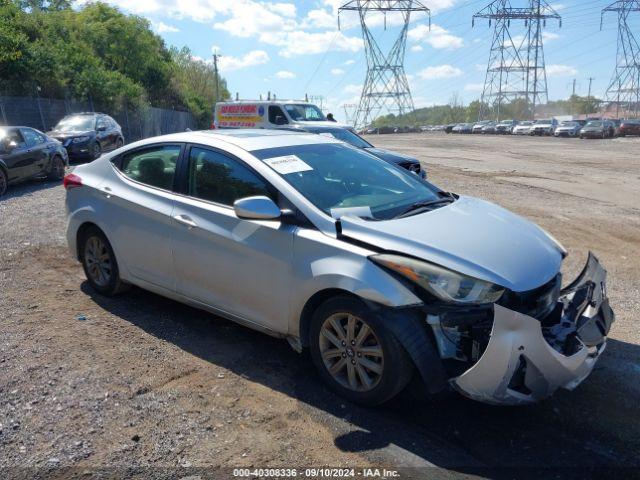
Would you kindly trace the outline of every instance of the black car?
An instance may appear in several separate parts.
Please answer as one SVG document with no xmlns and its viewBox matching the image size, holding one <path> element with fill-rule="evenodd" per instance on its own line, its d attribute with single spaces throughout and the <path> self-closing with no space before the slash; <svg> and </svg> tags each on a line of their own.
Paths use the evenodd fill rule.
<svg viewBox="0 0 640 480">
<path fill-rule="evenodd" d="M 391 151 L 376 148 L 357 134 L 352 130 L 346 128 L 321 126 L 306 126 L 303 128 L 296 128 L 295 131 L 303 131 L 316 134 L 330 136 L 349 144 L 357 148 L 362 149 L 387 162 L 401 167 L 419 175 L 422 179 L 426 178 L 426 171 L 421 168 L 421 164 L 417 159 Z"/>
<path fill-rule="evenodd" d="M 63 180 L 68 160 L 67 152 L 59 141 L 51 138 L 39 131 L 29 127 L 0 127 L 0 197 L 6 192 L 8 185 L 36 178 L 48 178 L 52 180 Z"/>
<path fill-rule="evenodd" d="M 66 116 L 47 134 L 60 141 L 68 151 L 70 159 L 96 159 L 104 152 L 119 148 L 124 145 L 124 139 L 121 128 L 110 116 L 100 113 L 79 113 Z"/>
<path fill-rule="evenodd" d="M 614 123 L 608 120 L 596 120 L 590 121 L 580 130 L 580 139 L 589 138 L 613 138 L 615 135 L 616 128 Z"/>
</svg>

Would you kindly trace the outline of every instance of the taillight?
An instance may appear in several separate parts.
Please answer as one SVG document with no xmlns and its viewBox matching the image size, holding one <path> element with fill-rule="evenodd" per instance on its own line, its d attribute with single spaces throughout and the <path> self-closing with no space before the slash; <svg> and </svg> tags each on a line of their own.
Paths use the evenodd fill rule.
<svg viewBox="0 0 640 480">
<path fill-rule="evenodd" d="M 63 185 L 66 190 L 68 190 L 72 188 L 81 187 L 82 185 L 82 181 L 81 177 L 75 174 L 71 173 L 65 176 L 63 180 Z"/>
</svg>

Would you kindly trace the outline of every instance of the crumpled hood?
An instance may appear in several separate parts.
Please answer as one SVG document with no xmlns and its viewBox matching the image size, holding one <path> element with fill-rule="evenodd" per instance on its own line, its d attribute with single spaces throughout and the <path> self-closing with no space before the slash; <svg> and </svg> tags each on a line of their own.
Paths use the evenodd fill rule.
<svg viewBox="0 0 640 480">
<path fill-rule="evenodd" d="M 405 218 L 385 221 L 367 221 L 351 216 L 341 217 L 342 235 L 379 247 L 387 251 L 413 256 L 467 275 L 497 284 L 516 292 L 525 292 L 541 286 L 558 274 L 562 261 L 562 254 L 551 239 L 535 224 L 494 204 L 470 197 L 462 197 L 454 203 L 433 211 Z"/>
<path fill-rule="evenodd" d="M 366 151 L 388 162 L 398 163 L 407 162 L 415 162 L 419 163 L 417 159 L 405 155 L 373 147 L 375 148 L 365 148 Z"/>
</svg>

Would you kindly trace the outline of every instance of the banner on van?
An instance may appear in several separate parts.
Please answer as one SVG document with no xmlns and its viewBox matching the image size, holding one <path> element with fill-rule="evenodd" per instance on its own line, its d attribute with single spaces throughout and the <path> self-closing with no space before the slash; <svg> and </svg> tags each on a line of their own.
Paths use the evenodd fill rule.
<svg viewBox="0 0 640 480">
<path fill-rule="evenodd" d="M 220 105 L 217 112 L 217 122 L 219 127 L 254 127 L 263 121 L 264 110 L 264 106 L 253 104 L 228 104 L 224 105 Z"/>
</svg>

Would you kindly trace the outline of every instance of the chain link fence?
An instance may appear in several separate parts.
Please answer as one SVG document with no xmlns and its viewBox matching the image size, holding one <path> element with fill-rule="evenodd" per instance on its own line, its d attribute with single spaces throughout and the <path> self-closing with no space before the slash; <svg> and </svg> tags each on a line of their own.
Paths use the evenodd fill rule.
<svg viewBox="0 0 640 480">
<path fill-rule="evenodd" d="M 92 101 L 81 101 L 31 97 L 0 96 L 0 125 L 25 126 L 35 128 L 44 132 L 48 131 L 66 115 L 74 113 L 98 111 L 109 115 L 120 124 L 126 142 L 130 143 L 138 140 L 155 136 L 197 129 L 196 121 L 191 113 L 150 107 L 144 107 L 140 109 L 132 109 L 125 107 L 118 109 L 102 109 L 98 106 L 94 106 Z"/>
</svg>

